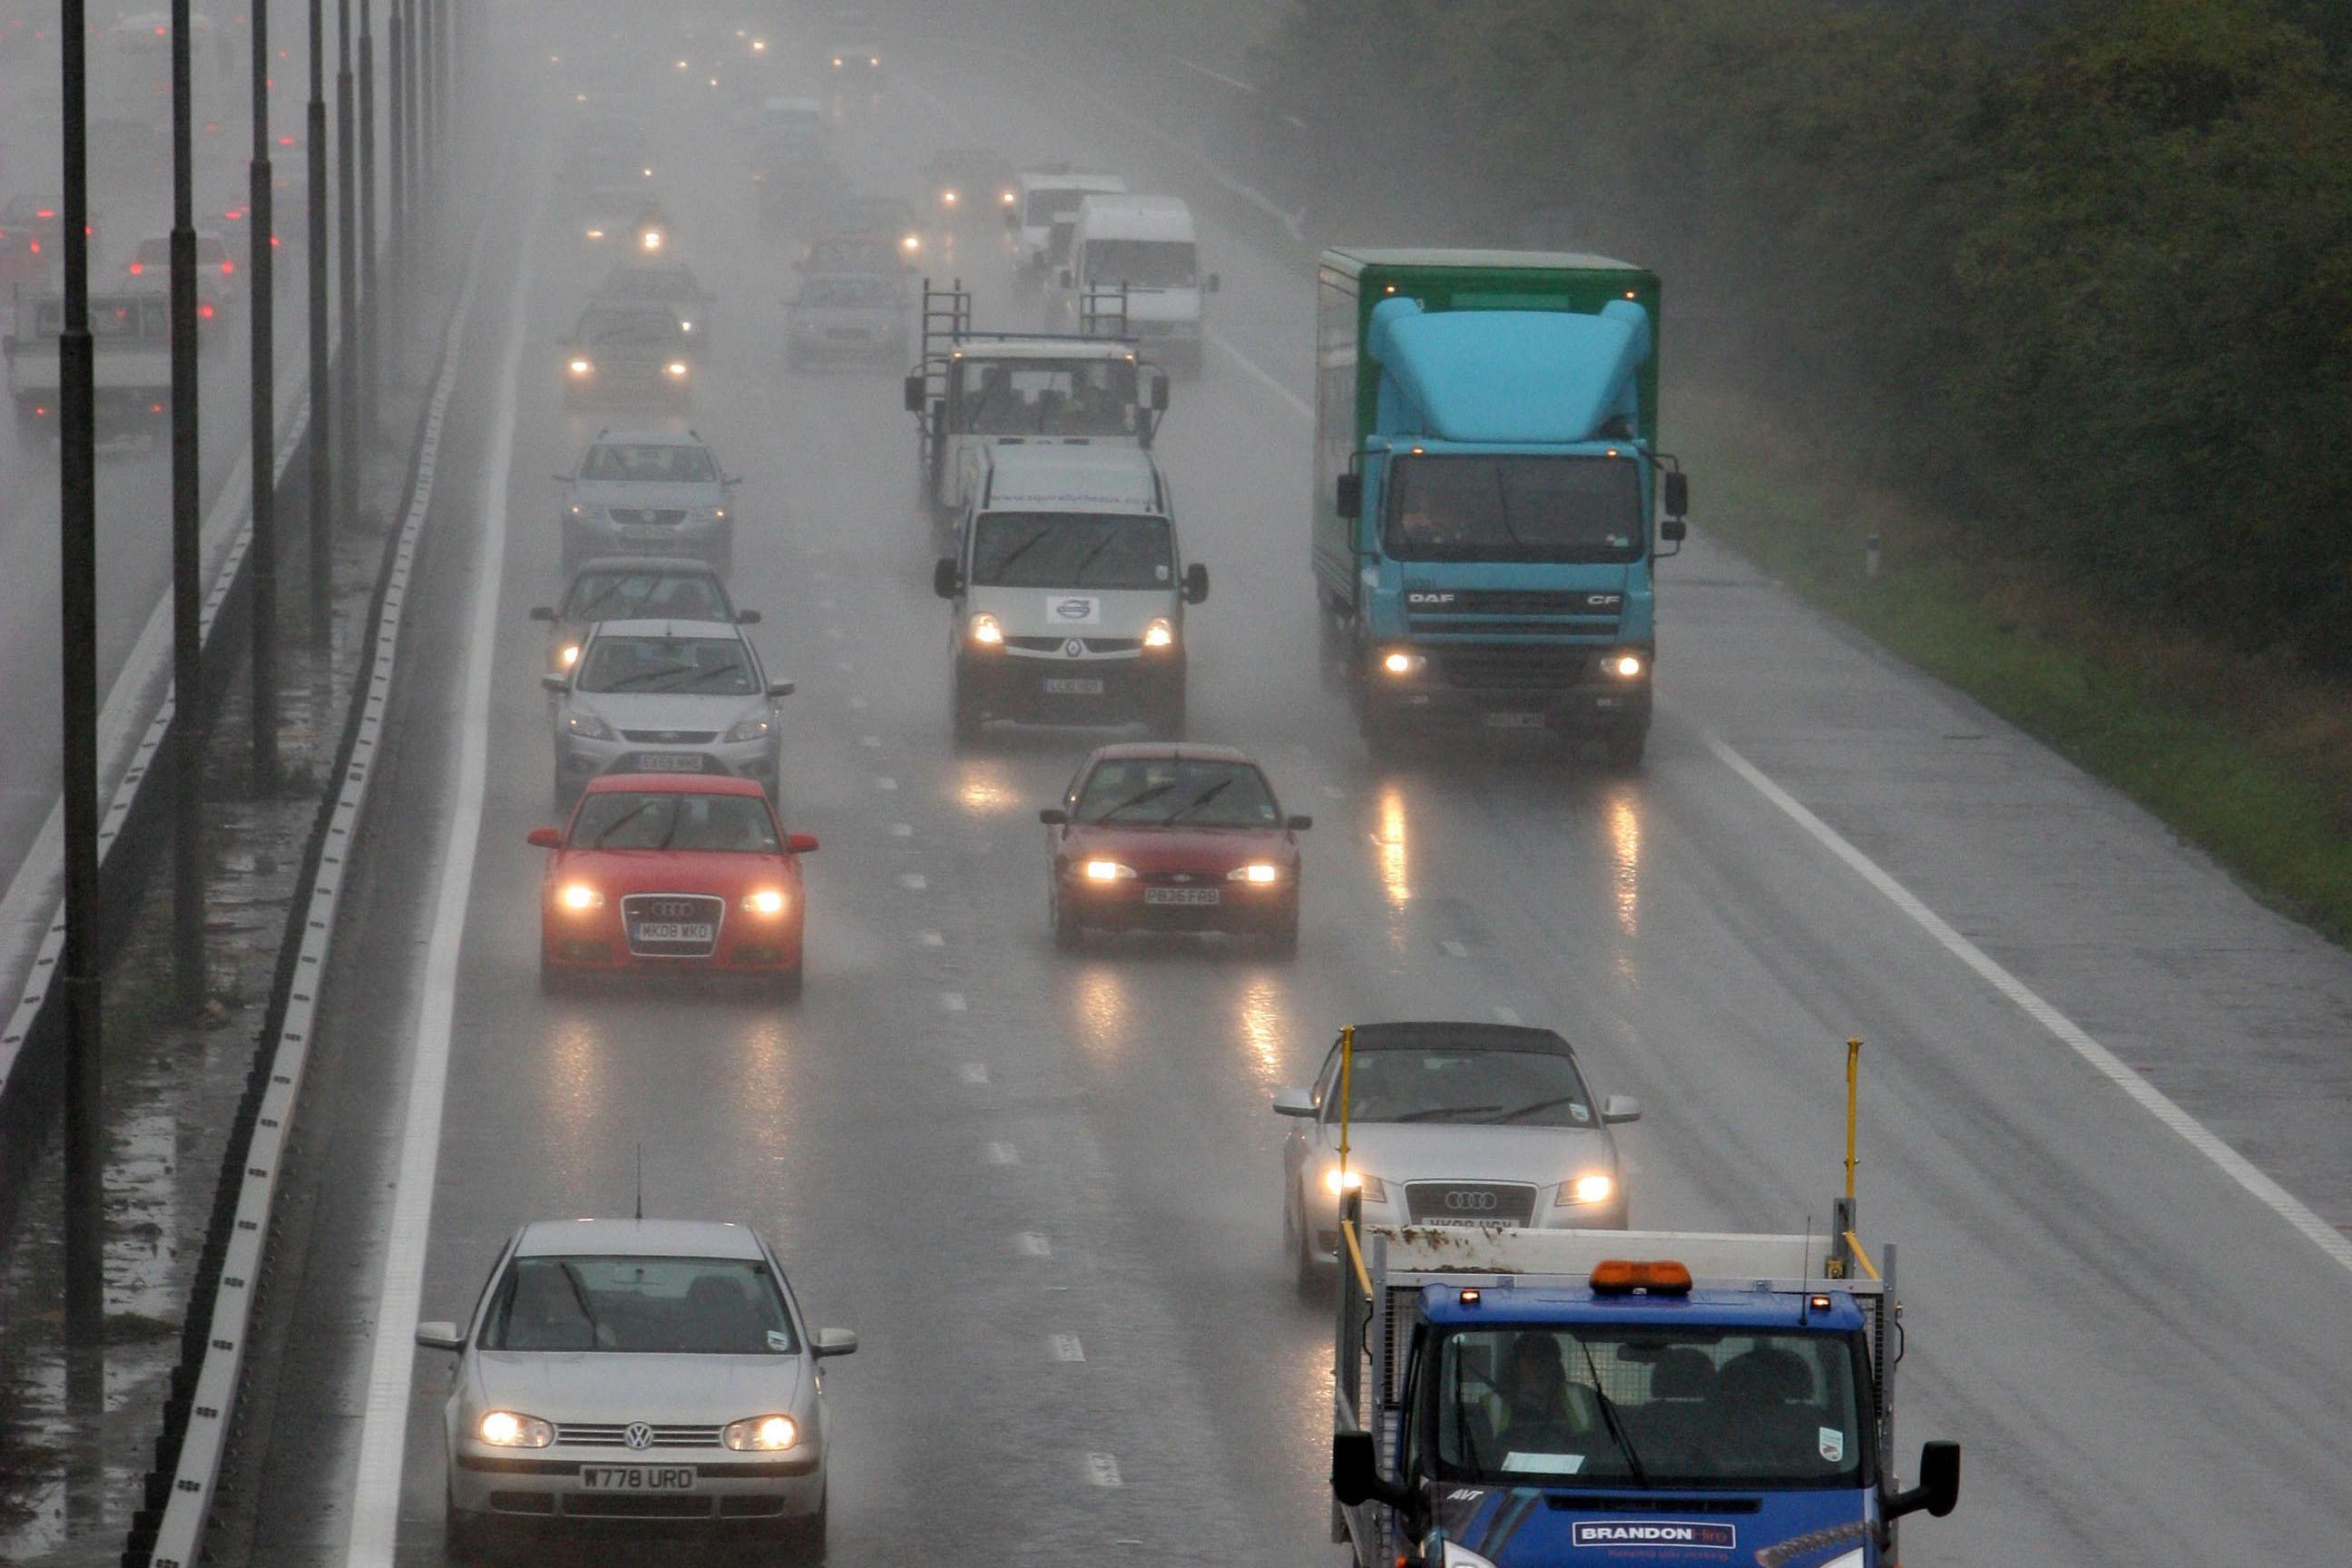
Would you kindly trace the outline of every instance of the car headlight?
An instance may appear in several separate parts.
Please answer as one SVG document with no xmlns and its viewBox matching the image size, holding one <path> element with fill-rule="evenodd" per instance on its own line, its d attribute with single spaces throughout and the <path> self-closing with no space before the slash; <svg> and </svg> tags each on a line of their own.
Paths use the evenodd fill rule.
<svg viewBox="0 0 2352 1568">
<path fill-rule="evenodd" d="M 1617 1190 L 1615 1179 L 1606 1173 L 1592 1173 L 1575 1177 L 1561 1184 L 1556 1198 L 1556 1206 L 1564 1207 L 1597 1205 L 1607 1201 L 1614 1195 Z"/>
<path fill-rule="evenodd" d="M 586 911 L 604 907 L 606 902 L 604 893 L 592 885 L 579 880 L 564 884 L 559 890 L 558 900 L 567 910 Z"/>
<path fill-rule="evenodd" d="M 1383 655 L 1380 660 L 1381 671 L 1392 678 L 1406 678 L 1418 673 L 1425 667 L 1426 661 L 1424 656 L 1405 649 L 1393 649 Z"/>
<path fill-rule="evenodd" d="M 477 1423 L 476 1435 L 481 1442 L 493 1447 L 541 1448 L 551 1446 L 554 1440 L 554 1428 L 551 1424 L 535 1416 L 499 1409 L 486 1412 Z"/>
<path fill-rule="evenodd" d="M 1227 873 L 1227 879 L 1258 885 L 1272 884 L 1281 879 L 1282 868 L 1273 863 L 1256 862 L 1237 867 Z"/>
<path fill-rule="evenodd" d="M 726 731 L 724 739 L 727 743 L 742 743 L 759 740 L 769 732 L 772 721 L 765 718 L 748 718 L 735 723 Z"/>
<path fill-rule="evenodd" d="M 593 240 L 603 240 L 605 237 L 605 230 L 601 227 L 592 226 L 585 230 L 586 238 Z"/>
<path fill-rule="evenodd" d="M 1385 1184 L 1381 1179 L 1356 1170 L 1343 1171 L 1335 1166 L 1326 1172 L 1323 1184 L 1329 1194 L 1336 1198 L 1348 1191 L 1358 1191 L 1365 1202 L 1386 1203 Z"/>
<path fill-rule="evenodd" d="M 992 647 L 1001 646 L 1004 639 L 1000 626 L 993 615 L 983 612 L 973 616 L 969 624 L 970 640 L 976 644 Z"/>
<path fill-rule="evenodd" d="M 614 739 L 614 732 L 606 723 L 592 715 L 573 714 L 567 716 L 565 722 L 567 731 L 573 738 L 594 741 L 609 741 Z"/>
<path fill-rule="evenodd" d="M 643 234 L 641 241 L 643 248 L 648 252 L 660 250 L 664 243 L 664 236 L 660 230 L 647 230 Z"/>
<path fill-rule="evenodd" d="M 1010 190 L 1000 193 L 1000 200 L 1002 205 L 1009 207 L 1014 205 L 1016 198 L 1016 193 Z"/>
<path fill-rule="evenodd" d="M 580 651 L 580 646 L 574 642 L 564 646 L 559 652 L 559 661 L 562 667 L 568 668 L 576 663 Z"/>
<path fill-rule="evenodd" d="M 685 333 L 691 333 L 694 330 L 695 323 L 691 321 L 680 320 L 680 331 Z"/>
<path fill-rule="evenodd" d="M 1173 647 L 1176 639 L 1171 623 L 1165 617 L 1155 617 L 1147 626 L 1142 638 L 1142 646 L 1147 649 L 1162 649 Z"/>
<path fill-rule="evenodd" d="M 1090 859 L 1081 864 L 1081 874 L 1089 881 L 1104 883 L 1134 879 L 1137 874 L 1133 868 L 1115 861 L 1105 859 Z"/>
<path fill-rule="evenodd" d="M 779 889 L 764 889 L 746 895 L 740 902 L 745 912 L 772 917 L 782 914 L 788 907 L 789 900 L 785 893 Z M 788 1443 L 777 1446 L 789 1447 Z"/>
<path fill-rule="evenodd" d="M 695 509 L 692 514 L 692 520 L 698 523 L 711 523 L 726 521 L 729 514 L 723 505 Z"/>
<path fill-rule="evenodd" d="M 683 379 L 688 374 L 689 367 L 685 361 L 671 361 L 664 366 L 665 374 L 674 379 Z"/>
<path fill-rule="evenodd" d="M 919 235 L 909 234 L 902 237 L 901 243 L 902 248 L 910 253 L 919 250 L 922 242 Z"/>
<path fill-rule="evenodd" d="M 958 193 L 953 190 L 946 190 L 941 193 L 941 198 L 942 204 L 952 206 L 958 203 Z"/>
<path fill-rule="evenodd" d="M 1490 1560 L 1449 1540 L 1443 1543 L 1440 1568 L 1496 1568 Z"/>
<path fill-rule="evenodd" d="M 1638 652 L 1631 650 L 1617 650 L 1604 656 L 1601 663 L 1604 673 L 1622 679 L 1634 679 L 1643 674 L 1647 667 L 1644 658 Z"/>
<path fill-rule="evenodd" d="M 722 1443 L 729 1449 L 738 1451 L 779 1451 L 792 1448 L 799 1442 L 800 1435 L 796 1424 L 792 1417 L 782 1415 L 767 1415 L 732 1422 L 722 1430 Z"/>
<path fill-rule="evenodd" d="M 593 369 L 592 362 L 585 358 L 573 358 L 568 363 L 567 367 L 570 374 L 576 377 L 591 374 Z"/>
</svg>

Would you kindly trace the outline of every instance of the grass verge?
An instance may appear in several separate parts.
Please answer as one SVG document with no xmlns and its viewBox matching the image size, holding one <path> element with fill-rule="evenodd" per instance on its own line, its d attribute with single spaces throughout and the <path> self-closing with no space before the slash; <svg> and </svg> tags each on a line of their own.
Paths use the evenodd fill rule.
<svg viewBox="0 0 2352 1568">
<path fill-rule="evenodd" d="M 1737 401 L 1685 388 L 1669 411 L 1678 445 L 1705 487 L 1700 511 L 1709 529 L 1806 597 L 1922 669 L 1958 688 L 2136 800 L 2225 866 L 2263 900 L 2341 943 L 2352 942 L 2352 689 L 2307 675 L 2289 662 L 2134 624 L 2126 612 L 1972 554 L 1957 526 L 1893 495 L 1850 482 L 1832 458 L 1791 448 L 1787 435 Z M 1874 530 L 1882 541 L 1877 581 L 1864 579 L 1864 540 Z"/>
</svg>

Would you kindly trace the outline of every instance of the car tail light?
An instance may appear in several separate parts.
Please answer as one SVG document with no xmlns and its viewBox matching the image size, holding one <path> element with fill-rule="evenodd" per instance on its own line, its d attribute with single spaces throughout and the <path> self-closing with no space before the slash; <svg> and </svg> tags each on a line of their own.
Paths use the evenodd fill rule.
<svg viewBox="0 0 2352 1568">
<path fill-rule="evenodd" d="M 128 273 L 132 276 L 139 276 L 143 273 L 144 266 L 142 262 L 135 260 L 128 264 Z"/>
</svg>

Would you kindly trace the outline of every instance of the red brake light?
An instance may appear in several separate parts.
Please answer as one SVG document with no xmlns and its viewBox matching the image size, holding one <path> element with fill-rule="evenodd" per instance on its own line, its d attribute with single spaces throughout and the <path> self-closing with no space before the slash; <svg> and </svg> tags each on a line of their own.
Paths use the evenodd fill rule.
<svg viewBox="0 0 2352 1568">
<path fill-rule="evenodd" d="M 202 319 L 210 320 L 215 317 L 215 307 L 209 302 L 201 302 L 198 308 L 198 314 Z"/>
<path fill-rule="evenodd" d="M 223 260 L 220 264 L 220 270 L 223 275 L 229 275 L 234 273 L 235 269 L 233 260 Z"/>
<path fill-rule="evenodd" d="M 1643 1289 L 1654 1294 L 1687 1294 L 1693 1288 L 1692 1278 L 1686 1267 L 1679 1261 L 1606 1259 L 1597 1265 L 1591 1275 L 1590 1287 L 1597 1294 L 1624 1294 Z"/>
<path fill-rule="evenodd" d="M 128 272 L 133 276 L 138 276 L 143 273 L 144 263 L 135 260 L 128 264 Z"/>
<path fill-rule="evenodd" d="M 57 215 L 54 209 L 43 208 L 36 210 L 36 217 L 42 220 L 47 220 L 55 218 Z"/>
<path fill-rule="evenodd" d="M 158 24 L 152 30 L 155 37 L 168 37 L 168 26 Z"/>
</svg>

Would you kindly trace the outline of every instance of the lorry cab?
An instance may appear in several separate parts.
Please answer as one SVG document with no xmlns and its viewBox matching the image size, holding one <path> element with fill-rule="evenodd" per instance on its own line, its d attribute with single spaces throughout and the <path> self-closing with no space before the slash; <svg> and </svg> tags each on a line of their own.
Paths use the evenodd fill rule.
<svg viewBox="0 0 2352 1568">
<path fill-rule="evenodd" d="M 1122 176 L 1106 172 L 1079 170 L 1066 163 L 1020 171 L 1016 182 L 1016 202 L 1007 214 L 1007 225 L 1015 230 L 1020 261 L 1034 274 L 1042 275 L 1066 263 L 1080 203 L 1090 194 L 1122 194 L 1128 189 Z"/>
<path fill-rule="evenodd" d="M 1194 221 L 1181 199 L 1162 195 L 1088 195 L 1079 203 L 1071 236 L 1068 262 L 1055 275 L 1059 330 L 1086 332 L 1095 321 L 1112 316 L 1123 321 L 1125 331 L 1161 363 L 1195 374 L 1202 367 L 1203 298 L 1221 287 L 1217 273 L 1201 273 Z"/>
<path fill-rule="evenodd" d="M 1163 738 L 1181 738 L 1185 710 L 1185 610 L 1208 595 L 1206 567 L 1183 564 L 1168 484 L 1150 454 L 1138 447 L 1066 444 L 998 447 L 963 512 L 955 553 L 936 564 L 934 591 L 951 603 L 954 732 L 959 742 L 971 742 L 992 718 L 1073 725 L 1144 721 Z"/>
</svg>

